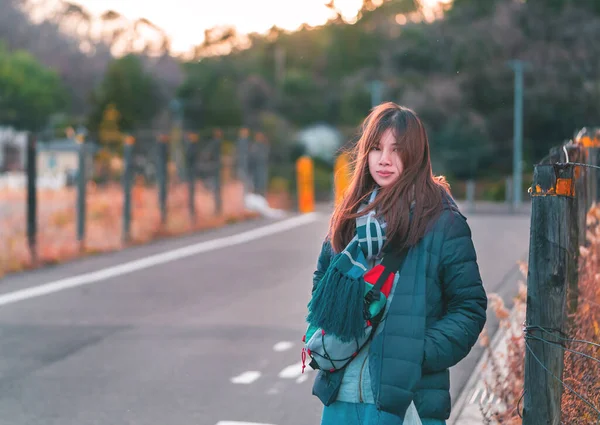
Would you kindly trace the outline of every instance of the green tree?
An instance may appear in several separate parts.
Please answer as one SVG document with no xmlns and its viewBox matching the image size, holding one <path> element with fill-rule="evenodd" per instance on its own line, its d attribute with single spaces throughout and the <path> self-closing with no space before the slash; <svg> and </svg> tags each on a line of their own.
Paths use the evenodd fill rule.
<svg viewBox="0 0 600 425">
<path fill-rule="evenodd" d="M 340 124 L 345 125 L 355 126 L 359 125 L 364 118 L 368 115 L 371 107 L 371 96 L 365 84 L 363 87 L 350 87 L 347 89 L 342 91 L 341 95 L 339 117 Z"/>
<path fill-rule="evenodd" d="M 145 71 L 141 59 L 134 55 L 128 55 L 113 61 L 109 66 L 103 80 L 98 89 L 93 92 L 92 97 L 93 112 L 90 117 L 89 126 L 92 131 L 97 131 L 102 120 L 106 109 L 111 103 L 120 113 L 118 127 L 124 131 L 131 131 L 136 127 L 148 124 L 162 107 L 162 97 L 158 86 L 152 75 Z"/>
<path fill-rule="evenodd" d="M 196 63 L 192 63 L 184 65 L 184 71 L 187 80 L 178 88 L 178 96 L 183 100 L 184 115 L 187 126 L 197 129 L 208 127 L 219 127 L 238 126 L 242 124 L 242 108 L 238 93 L 239 82 L 233 68 L 225 63 L 225 59 L 212 58 Z"/>
<path fill-rule="evenodd" d="M 475 14 L 479 16 L 491 14 L 498 3 L 502 2 L 504 0 L 488 0 L 484 1 L 478 0 L 453 0 L 453 6 L 450 12 L 451 15 L 456 14 L 462 14 L 466 11 L 470 14 Z"/>
<path fill-rule="evenodd" d="M 0 123 L 26 130 L 39 130 L 46 126 L 51 115 L 61 112 L 68 106 L 68 97 L 57 73 L 43 66 L 31 55 L 24 51 L 17 51 L 11 52 L 0 42 Z"/>
<path fill-rule="evenodd" d="M 440 131 L 433 132 L 431 139 L 432 148 L 441 159 L 444 166 L 445 172 L 458 179 L 476 179 L 482 175 L 484 165 L 489 165 L 487 162 L 493 153 L 493 148 L 489 141 L 489 137 L 482 128 L 477 128 L 471 121 L 468 116 L 462 114 L 459 114 L 446 121 Z"/>
<path fill-rule="evenodd" d="M 534 5 L 542 7 L 550 10 L 554 12 L 560 13 L 567 7 L 575 7 L 588 10 L 600 15 L 600 3 L 596 0 L 527 0 L 530 5 Z"/>
<path fill-rule="evenodd" d="M 296 70 L 288 72 L 283 83 L 283 98 L 281 102 L 281 111 L 294 123 L 301 126 L 324 120 L 327 116 L 328 104 L 327 89 L 319 85 L 310 74 Z"/>
<path fill-rule="evenodd" d="M 526 161 L 535 162 L 551 147 L 570 137 L 583 125 L 596 125 L 600 111 L 600 46 L 589 41 L 600 37 L 599 0 L 455 0 L 448 6 L 444 19 L 429 21 L 416 0 L 365 0 L 356 21 L 346 22 L 340 13 L 323 26 L 313 27 L 304 26 L 297 31 L 285 32 L 274 27 L 266 35 L 250 34 L 250 48 L 242 49 L 233 42 L 229 55 L 204 57 L 196 63 L 185 65 L 186 77 L 181 93 L 187 100 L 187 114 L 209 127 L 220 123 L 257 122 L 263 112 L 295 129 L 320 121 L 339 127 L 356 126 L 370 109 L 369 82 L 375 79 L 384 81 L 384 99 L 398 102 L 416 110 L 426 123 L 433 143 L 432 157 L 456 177 L 506 175 L 512 170 L 513 108 L 514 74 L 508 65 L 511 60 L 522 59 L 528 63 L 525 79 L 524 133 Z M 227 93 L 230 102 L 224 105 L 222 96 L 215 92 Z M 328 4 L 334 12 L 338 9 L 333 1 Z"/>
<path fill-rule="evenodd" d="M 119 129 L 118 122 L 120 118 L 120 112 L 116 109 L 114 104 L 109 104 L 103 114 L 103 118 L 99 125 L 98 134 L 100 143 L 105 146 L 113 150 L 119 149 L 122 145 L 124 136 Z"/>
</svg>

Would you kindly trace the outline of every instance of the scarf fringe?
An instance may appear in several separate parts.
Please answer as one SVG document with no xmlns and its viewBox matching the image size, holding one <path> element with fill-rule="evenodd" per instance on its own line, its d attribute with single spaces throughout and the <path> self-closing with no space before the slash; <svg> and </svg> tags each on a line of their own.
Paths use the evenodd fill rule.
<svg viewBox="0 0 600 425">
<path fill-rule="evenodd" d="M 309 311 L 307 322 L 312 325 L 321 328 L 327 333 L 333 334 L 343 342 L 350 342 L 363 336 L 365 331 L 363 308 L 364 306 L 365 284 L 362 280 L 353 279 L 341 272 L 333 263 L 327 271 L 317 286 L 308 305 Z"/>
</svg>

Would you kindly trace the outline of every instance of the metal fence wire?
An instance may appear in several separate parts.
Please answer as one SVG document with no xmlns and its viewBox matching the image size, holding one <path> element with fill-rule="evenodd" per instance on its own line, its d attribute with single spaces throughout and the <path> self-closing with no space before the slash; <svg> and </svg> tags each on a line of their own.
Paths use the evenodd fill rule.
<svg viewBox="0 0 600 425">
<path fill-rule="evenodd" d="M 244 218 L 249 213 L 245 207 L 245 195 L 250 192 L 267 195 L 269 168 L 269 148 L 263 136 L 238 129 L 212 129 L 199 132 L 180 131 L 175 128 L 168 133 L 155 129 L 141 129 L 117 138 L 115 143 L 97 143 L 98 136 L 72 132 L 65 140 L 40 139 L 38 134 L 29 133 L 23 160 L 26 165 L 20 173 L 22 181 L 12 189 L 1 187 L 0 192 L 0 219 L 2 223 L 2 254 L 0 260 L 0 274 L 36 264 L 44 264 L 62 261 L 86 252 L 103 252 L 119 249 L 130 244 L 144 243 L 157 237 L 175 235 L 211 227 Z M 2 181 L 11 179 L 4 174 Z"/>
</svg>

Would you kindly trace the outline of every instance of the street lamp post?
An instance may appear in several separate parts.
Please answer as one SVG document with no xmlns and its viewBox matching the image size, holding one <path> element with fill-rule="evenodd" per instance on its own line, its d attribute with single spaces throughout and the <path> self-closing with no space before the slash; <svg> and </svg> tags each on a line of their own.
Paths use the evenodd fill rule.
<svg viewBox="0 0 600 425">
<path fill-rule="evenodd" d="M 383 82 L 379 80 L 373 80 L 370 84 L 371 101 L 371 105 L 373 108 L 377 106 L 382 103 L 383 93 Z"/>
<path fill-rule="evenodd" d="M 508 65 L 514 70 L 514 111 L 513 134 L 513 183 L 512 198 L 513 202 L 512 206 L 515 213 L 522 204 L 522 182 L 523 140 L 523 90 L 524 92 L 523 73 L 527 64 L 520 60 L 509 61 Z"/>
</svg>

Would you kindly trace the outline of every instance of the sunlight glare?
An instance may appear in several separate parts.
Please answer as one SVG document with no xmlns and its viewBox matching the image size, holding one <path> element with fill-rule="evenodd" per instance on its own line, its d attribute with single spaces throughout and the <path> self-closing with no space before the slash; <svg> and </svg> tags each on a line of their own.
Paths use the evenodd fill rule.
<svg viewBox="0 0 600 425">
<path fill-rule="evenodd" d="M 74 0 L 97 16 L 108 10 L 114 10 L 131 20 L 146 18 L 163 29 L 171 36 L 173 51 L 183 52 L 202 42 L 204 38 L 204 30 L 215 26 L 228 25 L 235 26 L 240 33 L 258 32 L 263 34 L 274 25 L 286 30 L 295 30 L 305 23 L 312 26 L 322 25 L 335 15 L 333 11 L 325 6 L 328 0 L 301 0 L 297 1 L 265 0 L 255 0 L 251 2 L 244 2 L 237 0 L 227 0 L 192 2 L 185 0 L 172 0 L 168 2 L 143 2 L 139 0 Z M 345 20 L 353 22 L 362 5 L 362 0 L 336 0 L 335 4 Z M 425 8 L 432 8 L 440 2 L 437 0 L 420 0 Z M 452 0 L 441 0 L 441 3 L 447 3 Z M 375 5 L 384 0 L 374 0 Z"/>
</svg>

